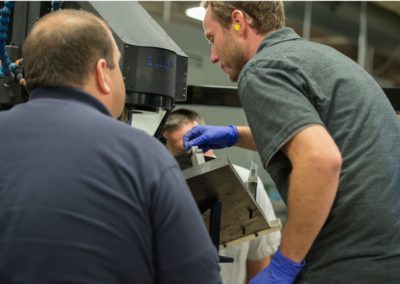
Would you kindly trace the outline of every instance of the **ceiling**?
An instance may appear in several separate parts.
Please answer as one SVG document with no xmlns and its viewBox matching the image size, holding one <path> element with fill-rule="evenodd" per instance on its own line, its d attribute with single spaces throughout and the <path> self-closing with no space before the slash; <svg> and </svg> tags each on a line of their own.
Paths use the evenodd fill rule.
<svg viewBox="0 0 400 284">
<path fill-rule="evenodd" d="M 373 1 L 372 3 L 381 7 L 400 16 L 400 2 L 396 1 Z"/>
<path fill-rule="evenodd" d="M 139 1 L 140 4 L 151 14 L 162 16 L 166 13 L 170 14 L 170 20 L 179 20 L 189 24 L 200 25 L 202 24 L 199 21 L 193 20 L 189 18 L 185 15 L 185 11 L 187 8 L 199 6 L 200 1 Z M 400 16 L 400 1 L 370 1 L 369 3 L 373 5 L 378 6 L 396 15 Z M 286 5 L 290 5 L 288 1 Z M 166 10 L 170 10 L 168 13 Z M 330 1 L 334 4 L 335 2 Z M 340 2 L 339 0 L 335 3 Z"/>
<path fill-rule="evenodd" d="M 368 50 L 371 54 L 369 60 L 370 62 L 366 69 L 374 75 L 389 81 L 400 88 L 400 2 L 392 1 L 372 1 L 367 3 L 368 5 L 367 21 L 368 29 Z M 359 51 L 358 42 L 360 14 L 360 2 L 338 1 L 314 1 L 312 4 L 312 20 L 310 34 L 310 39 L 325 44 L 332 46 L 357 61 L 357 55 Z M 201 29 L 202 25 L 201 21 L 194 20 L 185 15 L 185 9 L 198 6 L 200 2 L 196 1 L 140 1 L 140 3 L 150 15 L 169 21 L 177 22 L 192 26 Z M 303 32 L 305 3 L 301 1 L 290 1 L 285 3 L 285 8 L 287 19 L 287 25 L 293 28 L 301 36 Z"/>
</svg>

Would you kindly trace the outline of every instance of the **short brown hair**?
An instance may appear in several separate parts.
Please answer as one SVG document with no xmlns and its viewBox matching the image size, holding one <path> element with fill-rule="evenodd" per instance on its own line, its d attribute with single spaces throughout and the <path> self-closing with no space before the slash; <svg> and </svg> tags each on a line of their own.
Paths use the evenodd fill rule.
<svg viewBox="0 0 400 284">
<path fill-rule="evenodd" d="M 192 110 L 181 108 L 183 109 L 178 109 L 171 112 L 163 128 L 163 132 L 170 131 L 174 131 L 180 129 L 185 125 L 189 123 L 192 123 L 205 124 L 205 123 L 202 117 L 196 112 Z"/>
<path fill-rule="evenodd" d="M 24 74 L 27 84 L 27 88 L 28 92 L 38 87 L 49 87 L 82 86 L 88 77 L 90 70 L 99 58 L 105 58 L 109 68 L 114 68 L 113 55 L 113 41 L 111 33 L 106 23 L 96 16 L 88 12 L 80 10 L 65 9 L 50 13 L 43 17 L 37 22 L 28 36 L 23 46 L 24 70 Z"/>
<path fill-rule="evenodd" d="M 206 8 L 210 8 L 213 17 L 225 28 L 229 28 L 232 23 L 231 19 L 232 11 L 237 9 L 245 13 L 248 17 L 252 19 L 251 27 L 256 30 L 259 35 L 274 30 L 282 28 L 285 26 L 285 17 L 283 1 L 203 1 L 201 5 Z"/>
</svg>

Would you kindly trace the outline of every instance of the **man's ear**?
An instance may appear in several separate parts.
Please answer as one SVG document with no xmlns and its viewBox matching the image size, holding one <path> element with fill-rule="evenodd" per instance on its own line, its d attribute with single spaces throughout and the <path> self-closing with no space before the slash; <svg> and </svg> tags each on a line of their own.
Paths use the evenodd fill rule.
<svg viewBox="0 0 400 284">
<path fill-rule="evenodd" d="M 239 35 L 243 34 L 245 28 L 247 23 L 246 22 L 245 16 L 243 12 L 240 10 L 234 10 L 231 15 L 232 27 L 234 29 L 235 33 Z"/>
<path fill-rule="evenodd" d="M 107 63 L 105 59 L 99 59 L 96 63 L 95 70 L 96 82 L 99 89 L 102 93 L 106 94 L 110 94 L 111 92 L 110 81 L 108 75 L 107 69 L 108 69 Z"/>
</svg>

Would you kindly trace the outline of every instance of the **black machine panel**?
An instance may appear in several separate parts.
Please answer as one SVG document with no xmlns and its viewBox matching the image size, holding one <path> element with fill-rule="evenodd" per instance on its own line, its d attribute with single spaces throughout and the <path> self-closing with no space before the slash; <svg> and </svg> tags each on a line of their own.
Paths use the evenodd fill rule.
<svg viewBox="0 0 400 284">
<path fill-rule="evenodd" d="M 83 9 L 98 15 L 106 21 L 112 30 L 121 54 L 121 68 L 125 82 L 127 94 L 127 107 L 131 109 L 140 109 L 157 111 L 157 109 L 172 110 L 175 101 L 185 101 L 186 95 L 187 63 L 188 59 L 186 55 L 172 40 L 165 32 L 136 1 L 64 1 L 62 8 Z M 7 41 L 8 49 L 12 63 L 21 56 L 21 47 L 25 38 L 31 29 L 36 20 L 45 14 L 51 12 L 53 2 L 35 2 L 17 1 L 11 16 L 10 30 L 11 40 Z M 23 89 L 17 82 L 13 82 L 12 78 L 3 78 L 0 90 L 0 108 L 8 108 L 27 99 L 27 95 L 23 93 Z"/>
</svg>

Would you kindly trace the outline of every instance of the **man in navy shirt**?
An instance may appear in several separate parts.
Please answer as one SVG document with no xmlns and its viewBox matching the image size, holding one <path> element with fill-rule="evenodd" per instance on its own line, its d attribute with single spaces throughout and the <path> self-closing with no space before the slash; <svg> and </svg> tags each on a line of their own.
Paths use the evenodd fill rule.
<svg viewBox="0 0 400 284">
<path fill-rule="evenodd" d="M 195 203 L 175 161 L 157 140 L 114 119 L 121 114 L 125 100 L 125 89 L 119 65 L 120 54 L 107 23 L 89 13 L 75 10 L 64 10 L 49 14 L 38 21 L 25 42 L 23 52 L 29 101 L 0 114 L 1 151 L 0 160 L 0 283 L 135 283 L 139 284 L 154 283 L 220 283 L 218 258 Z"/>
</svg>

